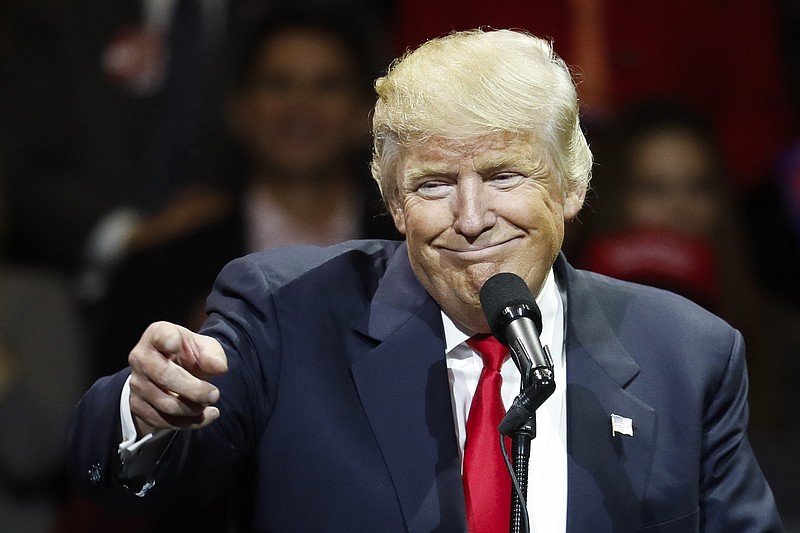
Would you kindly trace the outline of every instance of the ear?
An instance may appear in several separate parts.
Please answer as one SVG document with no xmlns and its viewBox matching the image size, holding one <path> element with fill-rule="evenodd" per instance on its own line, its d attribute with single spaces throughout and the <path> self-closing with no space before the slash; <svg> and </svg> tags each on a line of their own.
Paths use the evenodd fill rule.
<svg viewBox="0 0 800 533">
<path fill-rule="evenodd" d="M 585 199 L 586 189 L 584 188 L 578 190 L 576 189 L 566 194 L 563 210 L 565 220 L 569 220 L 575 218 L 581 210 Z"/>
<path fill-rule="evenodd" d="M 389 201 L 389 210 L 392 217 L 395 225 L 400 234 L 406 236 L 406 223 L 403 209 L 399 199 L 395 198 Z"/>
</svg>

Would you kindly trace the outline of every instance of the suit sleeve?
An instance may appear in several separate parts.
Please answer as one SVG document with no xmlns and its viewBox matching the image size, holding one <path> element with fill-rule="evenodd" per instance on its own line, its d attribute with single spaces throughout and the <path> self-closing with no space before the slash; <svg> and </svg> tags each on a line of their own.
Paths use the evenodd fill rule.
<svg viewBox="0 0 800 533">
<path fill-rule="evenodd" d="M 246 262 L 237 261 L 221 273 L 210 301 L 211 317 L 201 332 L 219 339 L 226 353 L 229 367 L 227 374 L 211 379 L 221 391 L 219 405 L 221 418 L 201 430 L 177 432 L 153 470 L 141 479 L 125 479 L 117 448 L 122 440 L 119 406 L 121 392 L 129 370 L 99 380 L 83 397 L 74 412 L 68 436 L 71 477 L 91 499 L 124 508 L 197 507 L 247 488 L 248 464 L 267 419 L 266 408 L 271 404 L 266 391 L 272 391 L 278 372 L 276 365 L 278 349 L 269 339 L 276 338 L 276 323 L 264 277 Z"/>
<path fill-rule="evenodd" d="M 709 533 L 738 531 L 759 532 L 776 532 L 783 531 L 772 493 L 752 451 L 746 434 L 749 414 L 747 401 L 748 385 L 744 344 L 741 334 L 737 330 L 733 336 L 729 359 L 717 388 L 706 400 L 704 412 L 704 428 L 702 445 L 700 491 L 701 530 Z"/>
<path fill-rule="evenodd" d="M 119 480 L 118 475 L 120 467 L 117 451 L 121 436 L 119 405 L 121 390 L 130 372 L 126 369 L 114 375 L 99 379 L 86 393 L 73 411 L 67 434 L 68 460 L 69 473 L 74 484 L 90 497 L 107 504 L 120 504 L 133 495 L 129 486 Z"/>
</svg>

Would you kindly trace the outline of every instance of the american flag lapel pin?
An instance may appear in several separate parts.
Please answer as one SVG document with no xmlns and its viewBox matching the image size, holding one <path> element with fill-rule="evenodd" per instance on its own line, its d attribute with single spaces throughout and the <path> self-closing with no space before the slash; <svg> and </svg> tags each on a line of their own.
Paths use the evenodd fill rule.
<svg viewBox="0 0 800 533">
<path fill-rule="evenodd" d="M 617 414 L 611 413 L 611 424 L 612 436 L 616 436 L 617 434 L 626 435 L 632 437 L 634 428 L 632 419 Z"/>
</svg>

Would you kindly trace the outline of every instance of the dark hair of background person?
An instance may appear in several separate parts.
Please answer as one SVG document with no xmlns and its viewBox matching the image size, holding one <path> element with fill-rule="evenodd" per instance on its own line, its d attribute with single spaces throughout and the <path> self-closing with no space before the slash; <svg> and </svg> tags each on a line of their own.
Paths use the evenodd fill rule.
<svg viewBox="0 0 800 533">
<path fill-rule="evenodd" d="M 371 88 L 374 80 L 385 67 L 388 50 L 380 45 L 380 41 L 372 38 L 372 33 L 376 30 L 362 13 L 330 6 L 311 10 L 288 6 L 281 6 L 268 11 L 257 22 L 237 36 L 233 36 L 232 40 L 230 65 L 228 75 L 228 90 L 237 92 L 253 81 L 253 69 L 257 56 L 263 48 L 265 43 L 270 37 L 287 30 L 298 29 L 308 29 L 314 32 L 328 35 L 346 48 L 348 55 L 353 61 L 358 77 L 358 87 L 364 89 L 365 98 L 373 99 Z"/>
</svg>

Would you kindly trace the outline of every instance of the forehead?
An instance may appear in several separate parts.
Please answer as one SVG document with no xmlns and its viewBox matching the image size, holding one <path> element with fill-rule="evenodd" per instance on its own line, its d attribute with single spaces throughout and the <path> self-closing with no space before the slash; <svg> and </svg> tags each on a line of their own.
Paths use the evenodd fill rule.
<svg viewBox="0 0 800 533">
<path fill-rule="evenodd" d="M 634 179 L 648 178 L 655 176 L 665 177 L 670 176 L 689 176 L 696 177 L 709 176 L 714 173 L 714 162 L 711 150 L 703 140 L 695 135 L 679 132 L 664 131 L 646 136 L 636 142 L 632 148 L 630 155 L 630 163 Z"/>
<path fill-rule="evenodd" d="M 476 167 L 531 163 L 535 158 L 535 152 L 540 148 L 529 136 L 502 132 L 469 139 L 454 139 L 439 137 L 434 137 L 424 142 L 410 145 L 401 149 L 402 168 L 405 172 L 417 169 L 430 168 L 434 170 L 438 168 L 448 168 L 469 161 Z"/>
<path fill-rule="evenodd" d="M 265 37 L 259 45 L 259 60 L 256 66 L 260 68 L 270 68 L 289 67 L 297 71 L 309 71 L 355 69 L 354 63 L 345 44 L 339 40 L 335 36 L 313 28 L 297 27 L 289 27 Z"/>
</svg>

